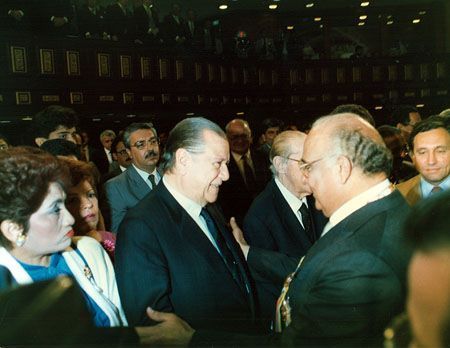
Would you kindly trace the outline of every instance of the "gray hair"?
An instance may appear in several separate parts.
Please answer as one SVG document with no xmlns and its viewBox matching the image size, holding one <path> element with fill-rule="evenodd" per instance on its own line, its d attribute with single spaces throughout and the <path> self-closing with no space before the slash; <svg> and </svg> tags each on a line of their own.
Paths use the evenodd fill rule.
<svg viewBox="0 0 450 348">
<path fill-rule="evenodd" d="M 126 127 L 123 134 L 123 140 L 124 144 L 127 149 L 130 149 L 131 144 L 130 143 L 130 138 L 132 133 L 139 130 L 147 129 L 151 130 L 154 134 L 155 137 L 157 137 L 157 133 L 156 130 L 151 122 L 145 123 L 141 123 L 135 122 Z"/>
<path fill-rule="evenodd" d="M 215 123 L 202 117 L 195 117 L 193 118 L 187 118 L 178 123 L 170 132 L 166 143 L 165 150 L 162 157 L 162 167 L 164 172 L 167 172 L 174 168 L 175 164 L 175 154 L 178 149 L 182 148 L 193 153 L 201 153 L 205 150 L 204 137 L 204 131 L 208 130 L 213 132 L 226 140 L 226 136 L 223 130 Z"/>
<path fill-rule="evenodd" d="M 115 132 L 112 130 L 108 129 L 103 131 L 100 133 L 100 139 L 101 139 L 108 136 L 109 137 L 111 137 L 115 138 L 116 136 Z"/>
<path fill-rule="evenodd" d="M 348 114 L 340 114 L 329 116 L 325 116 L 319 119 L 313 124 L 313 128 L 334 120 L 337 125 L 332 131 L 330 135 L 330 149 L 333 149 L 337 155 L 343 155 L 350 159 L 354 166 L 360 168 L 365 174 L 369 174 L 385 173 L 388 177 L 392 171 L 393 160 L 391 152 L 384 143 L 382 138 L 373 126 L 356 114 L 346 113 Z"/>
<path fill-rule="evenodd" d="M 284 131 L 275 137 L 269 154 L 270 164 L 271 162 L 270 169 L 274 176 L 278 176 L 278 172 L 273 164 L 273 159 L 277 156 L 282 157 L 284 162 L 287 162 L 289 157 L 294 153 L 298 151 L 298 148 L 294 146 L 293 140 L 297 138 L 302 136 L 306 136 L 305 134 L 298 131 Z"/>
</svg>

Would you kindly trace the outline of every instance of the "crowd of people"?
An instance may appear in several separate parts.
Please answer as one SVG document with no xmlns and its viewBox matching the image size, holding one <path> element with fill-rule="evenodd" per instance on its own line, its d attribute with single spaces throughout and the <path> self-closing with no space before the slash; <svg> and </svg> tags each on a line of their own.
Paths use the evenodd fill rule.
<svg viewBox="0 0 450 348">
<path fill-rule="evenodd" d="M 392 125 L 377 126 L 369 111 L 360 105 L 340 105 L 301 131 L 273 117 L 261 122 L 253 142 L 252 126 L 244 119 L 232 119 L 223 128 L 204 117 L 185 118 L 173 126 L 166 139 L 160 139 L 154 124 L 135 121 L 117 133 L 107 128 L 98 135 L 103 148 L 91 148 L 87 131 L 79 129 L 76 111 L 57 104 L 46 108 L 33 117 L 32 132 L 36 146 L 11 145 L 6 136 L 0 135 L 0 283 L 5 299 L 24 288 L 68 276 L 79 286 L 81 306 L 90 318 L 90 333 L 70 327 L 71 344 L 145 345 L 150 344 L 228 346 L 379 346 L 384 339 L 430 347 L 447 347 L 450 343 L 450 223 L 450 118 L 447 111 L 423 119 L 415 107 L 403 106 L 394 111 Z M 26 334 L 7 336 L 10 327 L 21 325 L 18 314 L 6 311 L 0 329 L 1 344 L 29 344 L 34 339 Z M 409 330 L 386 329 L 405 310 Z M 24 311 L 41 298 L 37 295 L 23 303 Z M 39 344 L 49 344 L 55 337 L 40 337 Z"/>
</svg>

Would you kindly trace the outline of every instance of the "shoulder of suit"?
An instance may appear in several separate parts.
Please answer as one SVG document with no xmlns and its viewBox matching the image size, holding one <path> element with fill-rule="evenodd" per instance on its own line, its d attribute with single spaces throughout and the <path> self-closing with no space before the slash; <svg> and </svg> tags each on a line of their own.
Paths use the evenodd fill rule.
<svg viewBox="0 0 450 348">
<path fill-rule="evenodd" d="M 412 189 L 418 185 L 420 185 L 420 174 L 408 180 L 397 185 L 396 186 L 397 189 L 404 195 L 406 194 Z"/>
</svg>

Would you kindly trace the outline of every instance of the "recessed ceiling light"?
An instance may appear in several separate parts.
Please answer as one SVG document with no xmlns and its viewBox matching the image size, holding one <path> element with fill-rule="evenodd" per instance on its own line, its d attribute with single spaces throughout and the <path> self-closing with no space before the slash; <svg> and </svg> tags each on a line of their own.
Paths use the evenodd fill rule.
<svg viewBox="0 0 450 348">
<path fill-rule="evenodd" d="M 383 106 L 375 106 L 375 110 L 382 110 L 383 108 Z"/>
<path fill-rule="evenodd" d="M 224 4 L 223 4 L 219 6 L 219 9 L 222 10 L 226 10 L 228 7 L 228 5 Z"/>
<path fill-rule="evenodd" d="M 194 116 L 195 114 L 196 113 L 190 112 L 185 114 L 188 116 Z"/>
<path fill-rule="evenodd" d="M 314 3 L 309 3 L 305 5 L 306 8 L 310 8 L 314 6 Z"/>
<path fill-rule="evenodd" d="M 361 2 L 360 6 L 362 7 L 366 7 L 369 6 L 370 2 L 368 1 L 364 1 L 366 2 Z"/>
<path fill-rule="evenodd" d="M 243 115 L 246 113 L 244 112 L 240 111 L 242 112 L 236 112 L 236 115 Z"/>
<path fill-rule="evenodd" d="M 421 11 L 420 10 L 419 15 L 424 15 L 428 12 L 425 11 Z"/>
<path fill-rule="evenodd" d="M 273 9 L 271 10 L 277 9 L 278 5 L 276 4 L 270 4 L 269 7 L 269 9 Z"/>
<path fill-rule="evenodd" d="M 315 16 L 314 21 L 318 22 L 322 20 L 322 18 L 320 17 L 316 17 Z"/>
<path fill-rule="evenodd" d="M 365 24 L 365 22 L 360 22 L 359 21 L 358 26 L 364 26 Z"/>
<path fill-rule="evenodd" d="M 422 108 L 426 105 L 424 104 L 417 104 L 416 107 L 418 108 Z"/>
<path fill-rule="evenodd" d="M 412 23 L 415 24 L 417 24 L 421 22 L 421 20 L 417 18 L 415 19 L 413 19 Z"/>
<path fill-rule="evenodd" d="M 293 30 L 294 28 L 294 26 L 290 25 L 291 26 L 287 26 L 286 29 L 289 30 Z"/>
<path fill-rule="evenodd" d="M 389 20 L 389 22 L 388 20 L 386 24 L 389 25 L 391 25 L 395 22 L 393 20 Z"/>
<path fill-rule="evenodd" d="M 359 16 L 360 21 L 361 20 L 363 20 L 367 19 L 367 15 L 363 15 Z"/>
</svg>

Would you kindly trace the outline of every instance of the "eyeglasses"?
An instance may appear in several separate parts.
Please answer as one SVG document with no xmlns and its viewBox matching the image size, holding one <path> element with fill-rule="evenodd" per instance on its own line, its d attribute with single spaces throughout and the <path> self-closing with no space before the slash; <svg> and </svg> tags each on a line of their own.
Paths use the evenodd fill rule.
<svg viewBox="0 0 450 348">
<path fill-rule="evenodd" d="M 124 149 L 120 151 L 117 151 L 117 154 L 124 156 L 128 154 L 126 150 L 127 149 Z"/>
<path fill-rule="evenodd" d="M 153 147 L 158 146 L 159 144 L 159 139 L 157 138 L 150 138 L 152 139 L 145 140 L 141 140 L 136 142 L 135 144 L 131 145 L 131 147 L 135 147 L 139 150 L 143 150 L 145 148 L 149 145 Z"/>
<path fill-rule="evenodd" d="M 299 164 L 299 168 L 305 173 L 303 174 L 310 174 L 308 173 L 312 170 L 312 166 L 316 163 L 324 159 L 325 157 L 309 162 L 306 162 L 303 160 L 294 159 L 289 157 L 285 157 L 286 159 L 294 161 L 298 163 Z"/>
</svg>

